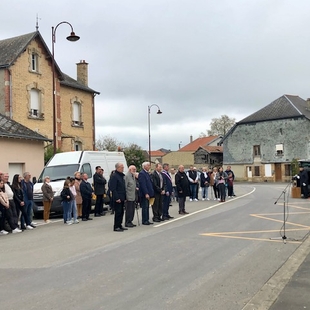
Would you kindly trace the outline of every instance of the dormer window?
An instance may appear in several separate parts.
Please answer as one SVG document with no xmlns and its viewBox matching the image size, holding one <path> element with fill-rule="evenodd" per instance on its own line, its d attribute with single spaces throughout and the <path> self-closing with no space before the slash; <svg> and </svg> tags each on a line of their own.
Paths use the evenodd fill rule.
<svg viewBox="0 0 310 310">
<path fill-rule="evenodd" d="M 283 155 L 283 144 L 277 144 L 276 147 L 276 155 Z"/>
<path fill-rule="evenodd" d="M 32 53 L 31 56 L 31 71 L 36 72 L 40 71 L 39 70 L 38 61 L 38 55 L 36 53 Z"/>
</svg>

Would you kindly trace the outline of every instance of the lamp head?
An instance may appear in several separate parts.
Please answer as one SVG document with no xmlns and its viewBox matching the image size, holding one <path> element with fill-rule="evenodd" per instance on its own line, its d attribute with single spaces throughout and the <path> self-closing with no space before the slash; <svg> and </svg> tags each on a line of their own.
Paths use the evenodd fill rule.
<svg viewBox="0 0 310 310">
<path fill-rule="evenodd" d="M 162 114 L 162 111 L 159 109 L 158 108 L 157 114 Z"/>
<path fill-rule="evenodd" d="M 67 37 L 67 40 L 73 42 L 77 41 L 81 38 L 79 36 L 75 35 L 75 32 L 71 32 L 70 36 Z"/>
</svg>

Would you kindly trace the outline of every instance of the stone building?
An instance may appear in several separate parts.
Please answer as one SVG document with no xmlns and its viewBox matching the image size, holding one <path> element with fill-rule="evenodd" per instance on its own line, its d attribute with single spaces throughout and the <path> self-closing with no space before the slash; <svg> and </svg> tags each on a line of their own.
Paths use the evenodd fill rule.
<svg viewBox="0 0 310 310">
<path fill-rule="evenodd" d="M 293 159 L 310 159 L 310 103 L 297 96 L 289 95 L 283 95 L 258 111 L 238 122 L 234 126 L 225 136 L 221 142 L 223 146 L 223 157 L 224 165 L 231 165 L 238 180 L 259 181 L 289 181 L 291 178 L 291 163 Z"/>
<path fill-rule="evenodd" d="M 40 33 L 36 31 L 31 33 L 7 39 L 0 41 L 0 113 L 16 121 L 50 139 L 54 139 L 53 124 L 56 119 L 56 138 L 57 148 L 62 151 L 81 150 L 95 150 L 95 118 L 94 114 L 95 96 L 98 92 L 88 87 L 88 65 L 84 60 L 77 64 L 77 76 L 76 80 L 63 73 L 56 62 L 55 66 L 56 114 L 54 119 L 53 106 L 53 81 L 52 56 Z"/>
</svg>

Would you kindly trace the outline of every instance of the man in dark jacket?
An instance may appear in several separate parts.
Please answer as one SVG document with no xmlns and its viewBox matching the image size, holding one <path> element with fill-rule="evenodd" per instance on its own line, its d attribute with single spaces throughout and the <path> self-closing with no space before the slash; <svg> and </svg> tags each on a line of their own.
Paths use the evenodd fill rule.
<svg viewBox="0 0 310 310">
<path fill-rule="evenodd" d="M 165 186 L 164 179 L 161 172 L 162 170 L 162 165 L 158 163 L 157 163 L 155 167 L 155 169 L 151 176 L 152 184 L 153 182 L 154 196 L 155 200 L 152 206 L 153 216 L 153 220 L 154 222 L 158 222 L 162 221 L 163 203 L 163 195 L 165 195 Z"/>
<path fill-rule="evenodd" d="M 299 167 L 300 171 L 298 175 L 299 176 L 301 191 L 302 195 L 303 193 L 303 198 L 306 199 L 308 198 L 308 184 L 309 182 L 308 177 L 308 173 L 305 169 L 304 171 L 304 167 Z"/>
<path fill-rule="evenodd" d="M 184 166 L 180 165 L 178 169 L 178 171 L 175 177 L 175 181 L 177 189 L 178 194 L 179 210 L 179 214 L 184 215 L 189 213 L 185 211 L 185 205 L 186 197 L 191 195 L 190 194 L 190 189 L 188 177 L 184 171 Z"/>
<path fill-rule="evenodd" d="M 126 189 L 124 177 L 125 177 L 124 172 L 123 174 L 124 169 L 124 165 L 121 163 L 117 163 L 115 166 L 116 169 L 114 174 L 111 176 L 110 183 L 110 190 L 112 193 L 112 197 L 114 205 L 114 231 L 119 232 L 123 232 L 124 230 L 128 230 L 128 229 L 122 226 L 123 217 L 124 213 L 124 204 L 126 200 Z"/>
<path fill-rule="evenodd" d="M 94 188 L 94 192 L 96 196 L 95 210 L 94 215 L 95 217 L 99 217 L 103 215 L 105 215 L 105 213 L 103 210 L 103 196 L 105 193 L 106 180 L 103 176 L 103 169 L 99 166 L 96 167 L 96 172 L 93 176 Z"/>
<path fill-rule="evenodd" d="M 169 206 L 171 201 L 171 197 L 173 192 L 172 180 L 170 175 L 169 172 L 169 164 L 165 163 L 163 165 L 162 177 L 163 175 L 165 186 L 165 194 L 163 197 L 163 215 L 162 219 L 164 220 L 168 220 L 174 218 L 169 215 Z"/>
<path fill-rule="evenodd" d="M 88 177 L 87 173 L 83 173 L 82 176 L 82 180 L 80 184 L 80 190 L 82 198 L 82 221 L 92 220 L 93 219 L 89 217 L 91 209 L 91 205 L 92 193 L 93 191 L 91 185 L 88 181 Z"/>
<path fill-rule="evenodd" d="M 154 197 L 154 193 L 153 186 L 151 180 L 150 173 L 149 175 L 150 164 L 149 162 L 145 162 L 143 163 L 142 164 L 142 170 L 139 174 L 138 179 L 139 185 L 139 189 L 140 203 L 142 210 L 142 224 L 145 225 L 149 225 L 154 223 L 150 222 L 149 221 L 149 202 L 150 198 Z"/>
</svg>

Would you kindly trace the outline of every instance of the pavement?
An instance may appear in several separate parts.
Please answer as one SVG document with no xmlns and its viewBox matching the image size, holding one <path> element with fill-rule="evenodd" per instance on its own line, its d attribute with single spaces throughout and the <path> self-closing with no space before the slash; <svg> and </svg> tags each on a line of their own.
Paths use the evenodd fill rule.
<svg viewBox="0 0 310 310">
<path fill-rule="evenodd" d="M 282 266 L 269 280 L 261 289 L 245 306 L 242 310 L 289 310 L 310 309 L 310 231 L 306 236 L 301 244 Z M 289 243 L 289 239 L 282 241 Z"/>
</svg>

